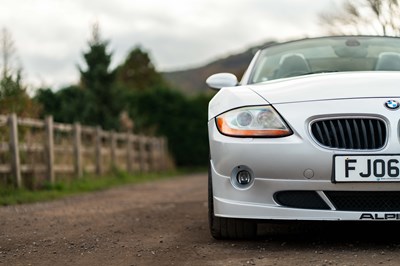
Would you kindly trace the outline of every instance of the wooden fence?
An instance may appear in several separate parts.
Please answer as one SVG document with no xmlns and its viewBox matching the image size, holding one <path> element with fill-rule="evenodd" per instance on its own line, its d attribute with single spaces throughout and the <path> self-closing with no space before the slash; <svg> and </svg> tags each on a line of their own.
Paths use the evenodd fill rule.
<svg viewBox="0 0 400 266">
<path fill-rule="evenodd" d="M 115 167 L 129 172 L 144 172 L 165 170 L 172 165 L 168 155 L 167 142 L 165 138 L 136 135 L 129 133 L 119 133 L 112 131 L 105 131 L 98 127 L 83 126 L 78 123 L 72 124 L 55 123 L 50 115 L 43 120 L 20 118 L 13 114 L 9 116 L 0 115 L 0 172 L 3 182 L 13 182 L 17 187 L 28 186 L 34 186 L 45 179 L 52 184 L 57 180 L 66 176 L 81 177 L 86 173 L 100 175 L 108 172 Z"/>
</svg>

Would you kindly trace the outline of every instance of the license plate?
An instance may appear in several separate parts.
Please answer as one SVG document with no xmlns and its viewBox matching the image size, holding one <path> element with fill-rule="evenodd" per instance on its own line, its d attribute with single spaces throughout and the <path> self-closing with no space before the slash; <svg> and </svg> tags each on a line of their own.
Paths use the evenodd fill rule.
<svg viewBox="0 0 400 266">
<path fill-rule="evenodd" d="M 336 155 L 334 158 L 334 182 L 393 182 L 400 181 L 400 155 L 380 155 L 376 156 L 366 155 Z"/>
</svg>

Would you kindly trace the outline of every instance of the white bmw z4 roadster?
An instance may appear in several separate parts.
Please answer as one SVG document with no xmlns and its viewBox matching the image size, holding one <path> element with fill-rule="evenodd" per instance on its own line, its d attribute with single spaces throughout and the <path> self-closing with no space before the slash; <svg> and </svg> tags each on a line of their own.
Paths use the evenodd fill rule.
<svg viewBox="0 0 400 266">
<path fill-rule="evenodd" d="M 212 75 L 207 80 L 208 87 L 220 90 L 209 103 L 208 126 L 210 151 L 209 184 L 209 220 L 211 233 L 214 238 L 250 238 L 257 234 L 257 221 L 264 220 L 345 221 L 384 221 L 400 220 L 400 38 L 369 36 L 338 36 L 307 39 L 272 45 L 257 52 L 240 82 L 233 74 L 223 73 Z"/>
</svg>

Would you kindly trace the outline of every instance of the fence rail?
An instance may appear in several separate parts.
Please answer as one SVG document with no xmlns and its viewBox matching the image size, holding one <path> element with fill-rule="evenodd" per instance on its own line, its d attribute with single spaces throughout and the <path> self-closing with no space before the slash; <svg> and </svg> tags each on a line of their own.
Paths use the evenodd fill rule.
<svg viewBox="0 0 400 266">
<path fill-rule="evenodd" d="M 106 173 L 115 167 L 131 172 L 161 171 L 171 167 L 171 161 L 168 155 L 167 142 L 164 137 L 154 137 L 109 131 L 105 131 L 98 127 L 83 126 L 78 123 L 72 124 L 55 123 L 50 115 L 43 120 L 27 118 L 18 118 L 14 113 L 8 116 L 0 115 L 0 175 L 4 180 L 13 182 L 18 187 L 24 186 L 26 182 L 34 183 L 45 180 L 53 184 L 57 179 L 68 175 L 80 178 L 85 172 L 100 175 Z"/>
</svg>

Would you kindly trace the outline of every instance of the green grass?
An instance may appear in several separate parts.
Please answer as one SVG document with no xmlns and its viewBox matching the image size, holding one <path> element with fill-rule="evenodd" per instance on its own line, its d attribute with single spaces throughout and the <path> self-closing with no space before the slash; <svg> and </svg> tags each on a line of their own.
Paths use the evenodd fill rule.
<svg viewBox="0 0 400 266">
<path fill-rule="evenodd" d="M 173 176 L 181 175 L 186 173 L 197 172 L 201 169 L 181 169 L 181 170 L 159 173 L 138 174 L 132 175 L 122 171 L 116 170 L 111 174 L 106 176 L 86 176 L 80 179 L 75 179 L 69 182 L 58 182 L 54 184 L 46 183 L 43 185 L 42 189 L 32 191 L 27 189 L 18 189 L 11 187 L 0 187 L 0 206 L 12 205 L 25 203 L 29 203 L 52 200 L 68 196 L 82 193 L 102 190 L 121 185 L 132 184 L 162 179 L 170 178 Z"/>
</svg>

